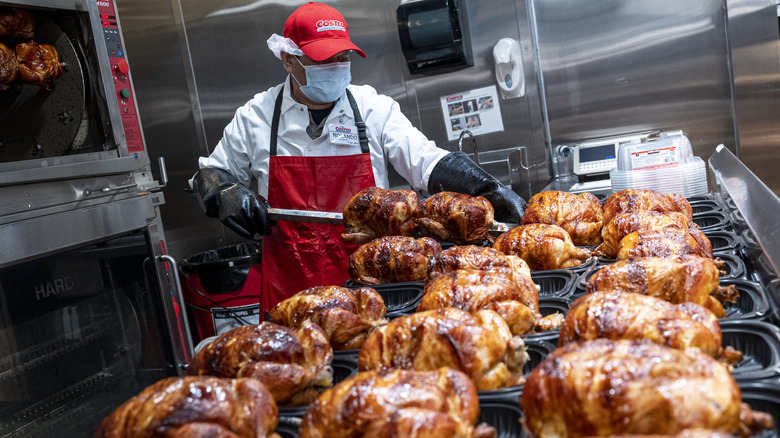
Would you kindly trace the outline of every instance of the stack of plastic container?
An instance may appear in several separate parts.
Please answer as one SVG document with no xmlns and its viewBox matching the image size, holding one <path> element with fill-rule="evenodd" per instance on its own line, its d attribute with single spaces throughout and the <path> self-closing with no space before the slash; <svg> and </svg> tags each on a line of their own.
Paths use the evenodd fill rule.
<svg viewBox="0 0 780 438">
<path fill-rule="evenodd" d="M 686 197 L 706 195 L 708 191 L 705 163 L 701 158 L 693 155 L 690 142 L 683 134 L 646 142 L 620 145 L 618 153 L 618 165 L 610 171 L 610 178 L 613 192 L 627 189 L 649 189 L 659 191 L 663 193 L 676 193 Z"/>
</svg>

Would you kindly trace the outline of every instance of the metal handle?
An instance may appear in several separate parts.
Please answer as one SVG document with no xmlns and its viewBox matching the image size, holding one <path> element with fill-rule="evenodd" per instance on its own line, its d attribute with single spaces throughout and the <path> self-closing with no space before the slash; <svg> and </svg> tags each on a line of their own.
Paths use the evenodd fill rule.
<svg viewBox="0 0 780 438">
<path fill-rule="evenodd" d="M 98 190 L 102 193 L 106 193 L 137 187 L 137 183 L 128 184 L 112 187 L 108 187 Z M 92 190 L 86 189 L 82 193 L 84 197 L 88 197 L 92 195 Z"/>
<path fill-rule="evenodd" d="M 173 278 L 173 282 L 177 301 L 179 302 L 181 319 L 183 322 L 183 328 L 187 343 L 187 357 L 191 359 L 193 354 L 193 344 L 189 322 L 186 312 L 186 308 L 182 290 L 182 288 L 178 273 L 179 273 L 177 264 L 174 258 L 168 255 L 161 255 L 156 257 L 160 260 L 170 263 L 171 267 L 170 274 Z"/>
<path fill-rule="evenodd" d="M 167 169 L 165 163 L 165 159 L 163 156 L 159 156 L 161 157 L 158 157 L 158 161 L 160 169 L 161 184 L 159 185 L 158 189 L 162 189 L 166 187 L 168 183 Z"/>
<path fill-rule="evenodd" d="M 464 136 L 467 134 L 471 137 L 476 164 L 480 165 L 479 155 L 478 153 L 476 141 L 473 134 L 470 130 L 463 130 L 459 137 L 458 145 L 458 149 L 462 152 L 462 144 Z"/>
</svg>

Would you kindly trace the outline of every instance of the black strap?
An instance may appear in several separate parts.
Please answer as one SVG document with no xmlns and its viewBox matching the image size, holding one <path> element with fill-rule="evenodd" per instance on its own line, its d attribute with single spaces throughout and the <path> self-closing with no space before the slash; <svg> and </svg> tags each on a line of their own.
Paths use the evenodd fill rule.
<svg viewBox="0 0 780 438">
<path fill-rule="evenodd" d="M 362 154 L 369 153 L 369 148 L 366 130 L 366 125 L 363 120 L 356 102 L 351 92 L 347 88 L 346 92 L 353 114 L 358 132 L 359 140 Z M 283 99 L 284 86 L 276 98 L 272 119 L 270 143 L 270 156 L 277 156 L 277 136 L 278 128 L 281 112 L 281 106 Z"/>
<path fill-rule="evenodd" d="M 270 145 L 270 156 L 277 156 L 277 134 L 281 111 L 281 106 L 283 99 L 284 85 L 282 88 L 276 98 L 272 119 Z"/>
<path fill-rule="evenodd" d="M 346 89 L 346 94 L 350 103 L 350 104 L 358 131 L 359 140 L 361 148 L 361 153 L 369 153 L 368 141 L 366 131 L 366 125 L 363 120 L 356 102 L 354 98 L 349 89 Z"/>
</svg>

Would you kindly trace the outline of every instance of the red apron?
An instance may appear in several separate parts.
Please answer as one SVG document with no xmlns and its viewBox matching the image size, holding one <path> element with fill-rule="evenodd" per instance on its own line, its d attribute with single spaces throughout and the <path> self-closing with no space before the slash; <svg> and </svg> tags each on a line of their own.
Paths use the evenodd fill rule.
<svg viewBox="0 0 780 438">
<path fill-rule="evenodd" d="M 264 237 L 261 267 L 261 315 L 281 301 L 301 290 L 320 285 L 340 285 L 349 278 L 347 271 L 349 256 L 358 246 L 344 243 L 339 235 L 345 232 L 344 225 L 333 225 L 286 221 L 278 221 L 270 236 Z M 362 154 L 345 156 L 325 157 L 276 156 L 276 135 L 282 94 L 278 95 L 272 125 L 267 203 L 275 208 L 340 212 L 348 200 L 361 189 L 375 185 L 364 124 L 351 94 L 347 91 L 360 136 Z"/>
</svg>

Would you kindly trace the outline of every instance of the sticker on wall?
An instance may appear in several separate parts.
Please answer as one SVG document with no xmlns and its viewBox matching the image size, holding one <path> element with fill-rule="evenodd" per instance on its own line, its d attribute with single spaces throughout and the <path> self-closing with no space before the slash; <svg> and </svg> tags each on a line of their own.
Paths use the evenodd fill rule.
<svg viewBox="0 0 780 438">
<path fill-rule="evenodd" d="M 441 103 L 446 129 L 449 140 L 457 140 L 464 129 L 468 130 L 475 136 L 487 133 L 504 131 L 503 124 L 495 85 L 441 97 Z"/>
</svg>

